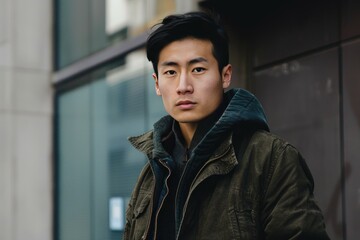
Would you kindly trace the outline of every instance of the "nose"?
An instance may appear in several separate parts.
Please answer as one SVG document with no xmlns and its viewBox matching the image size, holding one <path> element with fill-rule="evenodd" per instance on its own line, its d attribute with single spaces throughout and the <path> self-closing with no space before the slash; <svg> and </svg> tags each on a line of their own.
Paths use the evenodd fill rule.
<svg viewBox="0 0 360 240">
<path fill-rule="evenodd" d="M 191 93 L 193 92 L 193 88 L 190 77 L 185 73 L 184 74 L 180 74 L 178 82 L 177 91 L 178 94 L 182 94 Z"/>
</svg>

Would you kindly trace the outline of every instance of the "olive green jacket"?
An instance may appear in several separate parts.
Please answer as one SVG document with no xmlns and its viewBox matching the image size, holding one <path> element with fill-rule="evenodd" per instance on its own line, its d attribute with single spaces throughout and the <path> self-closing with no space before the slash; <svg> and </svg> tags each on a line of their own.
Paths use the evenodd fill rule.
<svg viewBox="0 0 360 240">
<path fill-rule="evenodd" d="M 230 239 L 244 240 L 257 239 L 329 239 L 325 227 L 323 216 L 317 204 L 313 194 L 314 185 L 312 176 L 302 156 L 293 146 L 271 133 L 267 131 L 266 127 L 257 127 L 262 117 L 256 116 L 254 121 L 252 114 L 248 114 L 240 108 L 241 119 L 235 117 L 232 109 L 228 107 L 224 114 L 230 114 L 232 120 L 221 118 L 218 122 L 236 121 L 237 125 L 231 124 L 225 127 L 215 126 L 194 151 L 183 173 L 183 183 L 179 186 L 176 200 L 177 218 L 176 225 L 177 239 L 181 240 Z M 142 171 L 133 192 L 126 213 L 126 224 L 124 236 L 124 240 L 149 239 L 156 239 L 156 227 L 150 223 L 156 224 L 156 214 L 161 208 L 162 199 L 166 197 L 167 177 L 171 172 L 171 157 L 162 149 L 159 138 L 163 133 L 158 133 L 159 126 L 164 132 L 168 131 L 168 116 L 154 130 L 140 136 L 130 138 L 130 142 L 139 150 L 146 154 L 149 160 Z M 231 93 L 229 106 L 238 105 L 235 100 L 241 96 L 246 95 L 245 99 L 241 97 L 241 102 L 248 100 L 243 106 L 248 110 L 255 97 L 242 89 Z M 243 126 L 250 130 L 249 122 L 254 124 L 250 126 L 254 131 L 236 131 Z M 187 185 L 185 179 L 189 179 Z M 260 104 L 255 100 L 256 105 Z"/>
</svg>

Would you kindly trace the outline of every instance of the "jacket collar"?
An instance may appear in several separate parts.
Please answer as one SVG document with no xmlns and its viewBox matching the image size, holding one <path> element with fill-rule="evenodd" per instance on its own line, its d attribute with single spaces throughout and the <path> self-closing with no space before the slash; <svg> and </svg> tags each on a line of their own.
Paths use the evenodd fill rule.
<svg viewBox="0 0 360 240">
<path fill-rule="evenodd" d="M 244 126 L 249 124 L 253 127 L 266 130 L 268 131 L 269 129 L 263 109 L 260 103 L 254 95 L 248 91 L 243 89 L 231 89 L 225 93 L 224 98 L 226 108 L 221 116 L 207 133 L 202 138 L 194 149 L 193 154 L 200 156 L 209 156 L 209 149 L 215 150 L 220 143 L 225 139 L 229 132 L 237 126 Z M 163 158 L 169 156 L 162 144 L 162 138 L 170 131 L 171 131 L 173 119 L 171 116 L 167 115 L 162 118 L 154 124 L 154 130 L 148 132 L 136 137 L 130 137 L 129 140 L 135 148 L 144 153 L 151 158 Z"/>
</svg>

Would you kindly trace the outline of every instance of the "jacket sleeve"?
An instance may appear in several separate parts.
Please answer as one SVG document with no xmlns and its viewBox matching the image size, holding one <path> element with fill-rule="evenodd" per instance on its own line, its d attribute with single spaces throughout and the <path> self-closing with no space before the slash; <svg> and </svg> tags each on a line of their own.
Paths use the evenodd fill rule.
<svg viewBox="0 0 360 240">
<path fill-rule="evenodd" d="M 309 240 L 314 239 L 319 240 L 326 239 L 330 239 L 326 231 L 323 215 L 313 195 L 314 183 L 313 178 L 309 169 L 305 161 L 297 150 L 292 146 L 286 143 L 278 147 L 273 147 L 273 151 L 271 155 L 270 169 L 266 178 L 265 189 L 263 201 L 263 215 L 262 219 L 264 232 L 267 239 L 281 240 L 282 239 L 304 239 Z"/>
</svg>

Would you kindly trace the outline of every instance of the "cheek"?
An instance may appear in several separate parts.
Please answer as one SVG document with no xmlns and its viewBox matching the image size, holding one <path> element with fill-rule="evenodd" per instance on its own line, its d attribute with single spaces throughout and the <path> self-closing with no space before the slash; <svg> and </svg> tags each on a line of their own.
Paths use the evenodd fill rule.
<svg viewBox="0 0 360 240">
<path fill-rule="evenodd" d="M 167 88 L 160 84 L 159 84 L 157 88 L 157 92 L 159 96 L 160 94 L 162 98 L 166 98 L 166 95 L 167 97 L 169 91 L 168 90 Z"/>
<path fill-rule="evenodd" d="M 157 83 L 157 86 L 159 90 L 160 90 L 162 94 L 166 93 L 170 88 L 171 86 L 168 80 L 167 82 L 166 79 L 159 79 Z"/>
<path fill-rule="evenodd" d="M 172 112 L 174 111 L 173 106 L 171 103 L 170 99 L 163 95 L 161 96 L 162 98 L 163 106 L 166 112 L 171 115 Z"/>
<path fill-rule="evenodd" d="M 164 88 L 160 88 L 159 91 L 161 92 L 161 96 L 163 103 L 166 109 L 170 104 L 171 100 L 171 93 L 170 95 L 168 90 Z"/>
<path fill-rule="evenodd" d="M 202 87 L 203 90 L 201 91 L 208 95 L 213 95 L 211 96 L 217 97 L 218 95 L 222 95 L 224 90 L 222 86 L 223 86 L 221 80 L 218 79 L 212 82 L 207 83 L 209 84 L 204 84 Z"/>
</svg>

